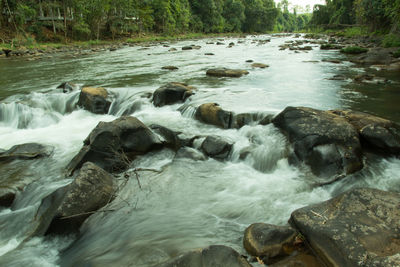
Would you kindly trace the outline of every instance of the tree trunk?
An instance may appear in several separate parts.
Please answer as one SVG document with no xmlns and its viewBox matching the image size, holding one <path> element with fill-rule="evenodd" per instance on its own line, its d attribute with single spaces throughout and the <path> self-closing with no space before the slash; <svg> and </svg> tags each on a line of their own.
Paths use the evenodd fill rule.
<svg viewBox="0 0 400 267">
<path fill-rule="evenodd" d="M 50 14 L 52 23 L 53 29 L 54 34 L 58 33 L 56 32 L 56 28 L 54 20 L 53 8 L 50 7 Z"/>
<path fill-rule="evenodd" d="M 67 10 L 65 2 L 65 0 L 63 0 L 63 4 L 64 20 L 64 37 L 66 41 L 67 35 Z"/>
</svg>

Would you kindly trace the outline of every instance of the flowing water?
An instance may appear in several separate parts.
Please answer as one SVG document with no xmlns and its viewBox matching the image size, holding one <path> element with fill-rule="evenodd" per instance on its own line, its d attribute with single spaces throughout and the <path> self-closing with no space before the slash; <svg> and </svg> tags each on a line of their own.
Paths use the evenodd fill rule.
<svg viewBox="0 0 400 267">
<path fill-rule="evenodd" d="M 315 44 L 314 51 L 297 53 L 288 50 L 280 51 L 278 46 L 294 38 L 270 36 L 249 37 L 243 38 L 225 39 L 224 43 L 236 42 L 232 48 L 206 43 L 214 40 L 201 40 L 170 43 L 179 50 L 171 53 L 161 44 L 148 47 L 128 47 L 112 52 L 105 52 L 73 58 L 61 55 L 32 62 L 19 59 L 0 59 L 0 148 L 7 149 L 17 144 L 33 142 L 55 146 L 55 152 L 50 158 L 1 166 L 1 180 L 29 177 L 30 184 L 18 195 L 11 209 L 0 209 L 0 266 L 152 266 L 189 250 L 213 244 L 229 245 L 243 254 L 242 241 L 243 231 L 250 223 L 261 222 L 285 225 L 292 211 L 303 206 L 323 201 L 350 188 L 363 186 L 389 190 L 400 191 L 400 160 L 393 158 L 368 159 L 364 170 L 332 185 L 320 187 L 314 185 L 312 176 L 307 168 L 296 168 L 288 164 L 287 152 L 290 148 L 285 137 L 272 125 L 249 125 L 239 129 L 224 130 L 198 122 L 192 118 L 192 109 L 188 108 L 182 115 L 178 110 L 182 103 L 155 109 L 147 95 L 160 86 L 170 81 L 185 82 L 198 88 L 195 94 L 185 103 L 195 106 L 208 102 L 217 102 L 225 109 L 236 113 L 255 112 L 262 114 L 276 114 L 288 106 L 306 106 L 322 109 L 347 108 L 368 112 L 400 122 L 399 108 L 400 92 L 398 75 L 391 73 L 384 74 L 393 81 L 387 85 L 355 85 L 349 81 L 333 81 L 327 79 L 340 73 L 355 74 L 366 71 L 349 62 L 336 51 L 321 51 Z M 116 199 L 101 212 L 92 215 L 83 225 L 79 236 L 54 236 L 38 237 L 22 242 L 29 234 L 31 222 L 42 198 L 72 180 L 64 178 L 64 168 L 81 147 L 82 142 L 99 121 L 111 121 L 124 113 L 135 116 L 148 125 L 156 123 L 187 135 L 220 135 L 234 143 L 233 152 L 226 161 L 207 160 L 201 161 L 175 157 L 175 153 L 167 149 L 142 156 L 134 161 L 134 167 L 157 169 L 162 172 L 141 171 L 138 180 L 132 174 L 129 180 L 117 177 L 121 188 Z M 75 108 L 79 92 L 63 93 L 54 88 L 63 81 L 72 81 L 79 84 L 106 87 L 113 95 L 114 100 L 108 115 L 97 115 Z M 250 74 L 239 79 L 213 78 L 205 76 L 206 70 L 213 67 L 241 68 L 249 70 Z M 271 65 L 266 69 L 252 69 L 248 59 Z M 200 50 L 181 51 L 181 46 L 194 44 L 202 46 Z M 343 64 L 334 64 L 321 60 L 341 57 Z M 165 64 L 180 67 L 177 71 L 160 70 Z M 239 153 L 244 150 L 250 151 L 249 156 L 242 160 Z M 257 41 L 271 39 L 269 43 L 263 44 Z M 204 53 L 215 53 L 211 57 Z"/>
</svg>

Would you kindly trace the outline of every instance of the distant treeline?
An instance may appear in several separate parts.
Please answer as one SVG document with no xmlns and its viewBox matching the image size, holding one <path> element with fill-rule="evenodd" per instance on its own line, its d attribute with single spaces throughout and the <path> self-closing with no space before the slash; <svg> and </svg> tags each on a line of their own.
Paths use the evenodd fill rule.
<svg viewBox="0 0 400 267">
<path fill-rule="evenodd" d="M 271 31 L 294 31 L 303 29 L 308 23 L 311 16 L 305 14 L 297 15 L 295 9 L 293 13 L 289 12 L 287 0 L 278 5 L 272 0 L 0 0 L 0 27 L 34 34 L 37 39 L 46 39 L 42 29 L 47 29 L 66 38 L 89 40 L 87 39 L 112 38 L 124 35 L 146 33 L 156 33 L 169 35 L 192 32 L 213 33 L 233 32 L 260 33 Z"/>
<path fill-rule="evenodd" d="M 346 25 L 363 25 L 368 27 L 372 31 L 385 31 L 394 33 L 400 31 L 400 0 L 326 0 L 326 5 L 316 5 L 314 8 L 312 19 L 310 23 L 315 26 L 321 25 L 325 26 Z"/>
</svg>

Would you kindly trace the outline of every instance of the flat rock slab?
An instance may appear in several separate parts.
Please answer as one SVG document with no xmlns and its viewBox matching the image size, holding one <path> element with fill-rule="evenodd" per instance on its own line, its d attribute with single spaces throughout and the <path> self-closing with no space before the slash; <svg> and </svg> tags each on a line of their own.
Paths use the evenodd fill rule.
<svg viewBox="0 0 400 267">
<path fill-rule="evenodd" d="M 249 74 L 249 72 L 245 70 L 235 69 L 219 68 L 215 68 L 217 69 L 211 69 L 207 70 L 206 74 L 209 76 L 220 77 L 241 77 L 241 76 Z"/>
<path fill-rule="evenodd" d="M 163 264 L 157 265 L 159 267 L 220 267 L 224 266 L 235 267 L 251 267 L 251 265 L 237 252 L 231 248 L 225 246 L 216 245 L 205 248 L 196 250 L 185 254 Z"/>
<path fill-rule="evenodd" d="M 51 155 L 55 147 L 34 143 L 27 143 L 25 144 L 15 145 L 8 150 L 3 152 L 0 152 L 0 161 L 3 161 L 17 159 L 30 159 L 42 157 L 47 157 Z"/>
<path fill-rule="evenodd" d="M 400 194 L 372 189 L 353 189 L 327 201 L 299 209 L 293 212 L 290 219 L 290 224 L 301 232 L 318 256 L 329 266 L 400 266 Z"/>
</svg>

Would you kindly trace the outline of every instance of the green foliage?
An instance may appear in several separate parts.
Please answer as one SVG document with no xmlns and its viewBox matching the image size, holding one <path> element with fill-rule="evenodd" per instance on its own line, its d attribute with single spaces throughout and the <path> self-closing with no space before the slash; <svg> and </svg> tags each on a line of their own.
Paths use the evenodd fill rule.
<svg viewBox="0 0 400 267">
<path fill-rule="evenodd" d="M 340 52 L 347 54 L 359 54 L 368 52 L 368 49 L 366 48 L 364 48 L 356 46 L 349 46 L 351 47 L 347 47 L 340 50 Z"/>
<path fill-rule="evenodd" d="M 387 35 L 386 35 L 382 43 L 384 47 L 400 47 L 400 35 L 394 34 L 389 34 Z"/>
<path fill-rule="evenodd" d="M 397 51 L 393 53 L 393 56 L 396 58 L 400 58 L 400 49 L 397 50 Z"/>
</svg>

